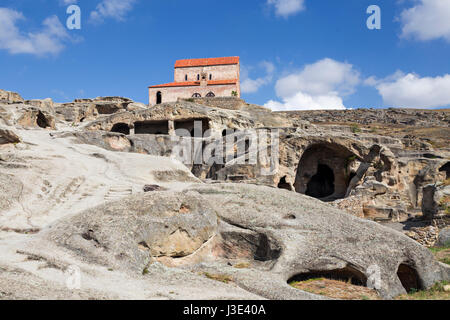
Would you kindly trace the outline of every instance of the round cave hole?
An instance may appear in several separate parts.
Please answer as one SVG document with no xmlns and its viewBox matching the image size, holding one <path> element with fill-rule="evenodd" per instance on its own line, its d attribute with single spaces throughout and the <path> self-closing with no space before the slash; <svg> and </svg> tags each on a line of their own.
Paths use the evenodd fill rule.
<svg viewBox="0 0 450 320">
<path fill-rule="evenodd" d="M 127 135 L 131 134 L 130 133 L 130 129 L 128 125 L 124 123 L 117 123 L 112 127 L 111 132 L 121 133 Z"/>
<path fill-rule="evenodd" d="M 349 159 L 354 159 L 354 154 L 345 147 L 334 143 L 318 143 L 308 148 L 303 154 L 299 162 L 294 185 L 295 191 L 325 201 L 332 201 L 346 197 L 352 172 L 348 169 L 351 162 Z"/>
</svg>

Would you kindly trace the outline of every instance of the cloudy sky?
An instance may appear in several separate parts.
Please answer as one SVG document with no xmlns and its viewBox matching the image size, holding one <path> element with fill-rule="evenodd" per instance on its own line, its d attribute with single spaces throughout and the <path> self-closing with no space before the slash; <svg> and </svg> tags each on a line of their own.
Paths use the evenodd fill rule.
<svg viewBox="0 0 450 320">
<path fill-rule="evenodd" d="M 1 0 L 0 5 L 0 88 L 20 92 L 26 99 L 51 97 L 58 102 L 69 101 L 75 98 L 117 95 L 148 103 L 147 86 L 173 81 L 173 64 L 176 59 L 227 56 L 240 56 L 243 98 L 249 102 L 267 106 L 275 110 L 407 107 L 426 108 L 450 107 L 450 0 L 227 0 L 20 0 Z M 75 3 L 81 8 L 81 30 L 69 30 L 66 25 L 67 7 Z M 366 25 L 368 6 L 377 4 L 381 10 L 381 30 L 369 30 Z"/>
</svg>

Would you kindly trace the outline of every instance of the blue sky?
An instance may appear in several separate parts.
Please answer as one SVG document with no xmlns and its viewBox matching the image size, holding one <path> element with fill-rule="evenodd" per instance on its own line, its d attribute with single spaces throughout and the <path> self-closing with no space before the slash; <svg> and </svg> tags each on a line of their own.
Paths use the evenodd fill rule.
<svg viewBox="0 0 450 320">
<path fill-rule="evenodd" d="M 374 107 L 450 107 L 450 1 L 446 0 L 232 0 L 225 1 L 205 0 L 2 0 L 0 6 L 0 88 L 20 92 L 26 99 L 50 97 L 59 102 L 70 101 L 76 98 L 115 95 L 125 96 L 144 103 L 148 103 L 147 86 L 173 81 L 173 65 L 176 59 L 229 56 L 241 56 L 241 65 L 243 98 L 249 102 L 268 106 L 275 110 Z M 81 30 L 67 30 L 67 6 L 74 2 L 81 8 Z M 371 5 L 378 5 L 381 10 L 381 30 L 369 30 L 366 25 L 367 9 Z"/>
</svg>

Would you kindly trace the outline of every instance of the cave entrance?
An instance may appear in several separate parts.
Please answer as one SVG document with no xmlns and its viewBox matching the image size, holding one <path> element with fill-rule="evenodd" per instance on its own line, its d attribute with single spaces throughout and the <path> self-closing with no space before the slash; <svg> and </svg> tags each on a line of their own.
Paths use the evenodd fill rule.
<svg viewBox="0 0 450 320">
<path fill-rule="evenodd" d="M 349 168 L 352 161 L 356 158 L 354 154 L 345 147 L 335 143 L 325 142 L 315 144 L 306 149 L 301 158 L 298 165 L 294 186 L 296 192 L 317 198 L 323 201 L 332 201 L 345 197 L 349 186 L 350 178 L 354 173 Z"/>
<path fill-rule="evenodd" d="M 121 133 L 127 135 L 131 134 L 130 133 L 130 129 L 128 125 L 124 123 L 117 123 L 112 127 L 111 132 Z"/>
<path fill-rule="evenodd" d="M 49 122 L 45 116 L 40 110 L 37 115 L 36 123 L 40 128 L 44 128 L 51 127 Z"/>
<path fill-rule="evenodd" d="M 205 134 L 210 128 L 209 123 L 209 119 L 191 119 L 187 120 L 178 120 L 174 122 L 174 126 L 176 131 L 176 136 L 186 136 L 202 138 Z"/>
<path fill-rule="evenodd" d="M 317 172 L 310 180 L 307 185 L 307 189 L 305 193 L 307 195 L 316 198 L 324 198 L 330 196 L 335 192 L 335 188 L 334 183 L 335 179 L 333 171 L 328 165 L 319 164 L 318 167 Z"/>
<path fill-rule="evenodd" d="M 145 134 L 164 135 L 168 135 L 169 133 L 169 126 L 168 121 L 143 121 L 139 122 L 135 122 L 135 134 Z"/>
<path fill-rule="evenodd" d="M 450 162 L 448 162 L 442 166 L 439 170 L 439 172 L 445 172 L 446 174 L 446 179 L 450 179 Z"/>
<path fill-rule="evenodd" d="M 413 268 L 405 264 L 401 264 L 398 269 L 397 274 L 398 277 L 401 282 L 407 293 L 411 292 L 413 290 L 419 290 L 423 289 L 421 282 L 416 270 Z"/>
<path fill-rule="evenodd" d="M 361 272 L 353 267 L 347 266 L 347 267 L 340 269 L 326 270 L 312 271 L 295 275 L 288 280 L 288 283 L 299 281 L 306 281 L 312 279 L 322 278 L 341 281 L 353 284 L 359 286 L 366 286 L 367 282 L 367 277 Z"/>
<path fill-rule="evenodd" d="M 285 189 L 291 191 L 292 191 L 292 187 L 291 186 L 286 180 L 286 176 L 285 176 L 281 178 L 279 182 L 277 187 L 281 189 Z"/>
</svg>

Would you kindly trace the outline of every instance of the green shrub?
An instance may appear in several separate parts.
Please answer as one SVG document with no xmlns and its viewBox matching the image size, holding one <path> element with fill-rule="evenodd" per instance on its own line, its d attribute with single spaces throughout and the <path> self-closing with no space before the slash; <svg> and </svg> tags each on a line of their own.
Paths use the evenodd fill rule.
<svg viewBox="0 0 450 320">
<path fill-rule="evenodd" d="M 354 133 L 360 133 L 361 131 L 361 130 L 358 124 L 353 124 L 351 127 L 351 131 Z"/>
</svg>

